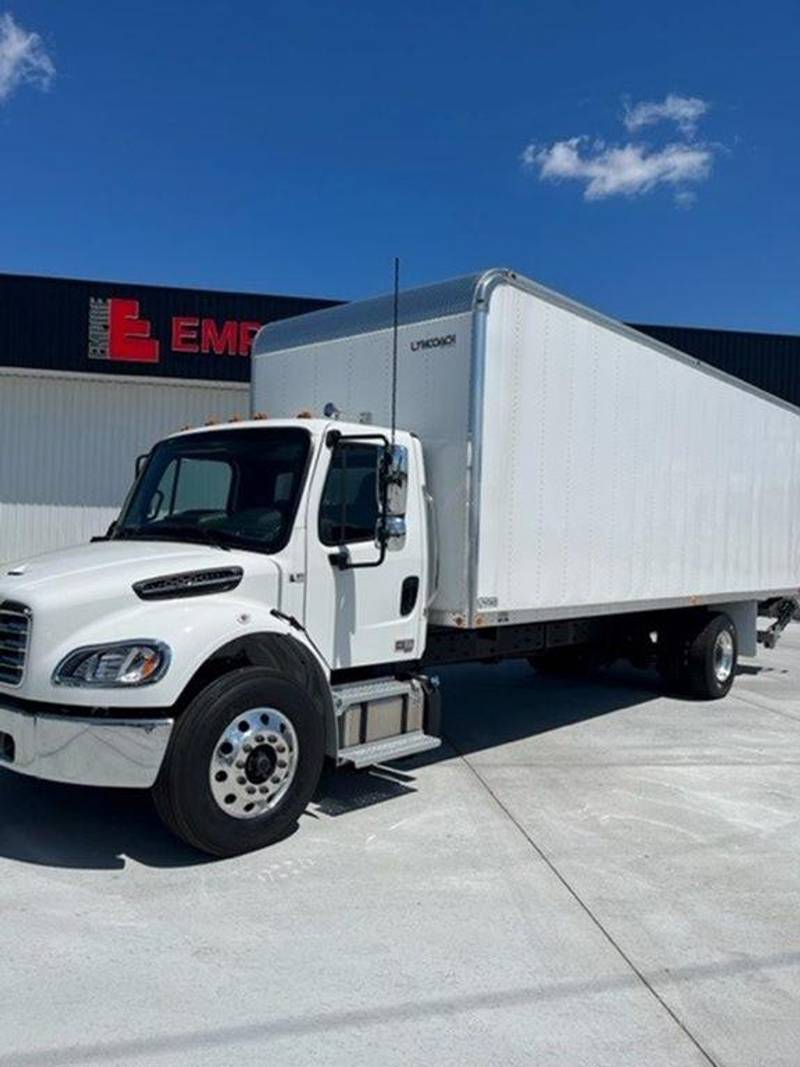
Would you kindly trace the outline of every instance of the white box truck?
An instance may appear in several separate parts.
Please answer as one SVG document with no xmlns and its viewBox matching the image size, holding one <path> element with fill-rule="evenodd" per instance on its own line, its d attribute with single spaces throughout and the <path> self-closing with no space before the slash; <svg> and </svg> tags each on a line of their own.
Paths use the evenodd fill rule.
<svg viewBox="0 0 800 1067">
<path fill-rule="evenodd" d="M 0 577 L 0 764 L 10 770 L 58 781 L 152 789 L 160 816 L 186 842 L 215 855 L 235 854 L 276 841 L 294 825 L 317 785 L 324 757 L 361 768 L 438 746 L 440 690 L 430 671 L 443 663 L 525 657 L 538 669 L 581 670 L 622 657 L 659 667 L 672 687 L 701 699 L 725 696 L 734 679 L 738 653 L 756 653 L 758 613 L 775 617 L 763 638 L 773 642 L 795 609 L 800 581 L 800 410 L 508 271 L 495 271 L 334 308 L 267 326 L 255 338 L 251 420 L 184 431 L 157 443 L 144 461 L 117 521 L 96 543 L 19 562 Z"/>
</svg>

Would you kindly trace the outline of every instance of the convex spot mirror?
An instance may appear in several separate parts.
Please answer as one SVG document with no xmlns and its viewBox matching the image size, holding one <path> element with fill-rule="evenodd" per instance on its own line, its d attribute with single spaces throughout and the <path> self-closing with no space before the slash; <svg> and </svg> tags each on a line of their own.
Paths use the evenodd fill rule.
<svg viewBox="0 0 800 1067">
<path fill-rule="evenodd" d="M 378 486 L 381 515 L 376 531 L 376 545 L 386 545 L 387 550 L 398 550 L 405 544 L 406 532 L 405 516 L 407 507 L 408 483 L 408 448 L 400 445 L 387 445 L 384 451 Z"/>
<path fill-rule="evenodd" d="M 388 551 L 396 551 L 404 547 L 406 535 L 406 521 L 404 517 L 387 515 L 383 520 L 379 520 L 376 529 L 376 546 L 380 547 L 383 543 Z"/>
<path fill-rule="evenodd" d="M 387 516 L 404 517 L 407 511 L 409 451 L 405 446 L 397 445 L 390 445 L 385 449 L 379 489 L 382 499 L 378 502 L 382 505 L 385 498 Z"/>
</svg>

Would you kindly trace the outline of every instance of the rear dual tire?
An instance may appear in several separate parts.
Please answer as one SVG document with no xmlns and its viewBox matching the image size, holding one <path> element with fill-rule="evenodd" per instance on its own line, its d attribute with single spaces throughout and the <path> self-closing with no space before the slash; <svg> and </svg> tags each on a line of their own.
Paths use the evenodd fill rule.
<svg viewBox="0 0 800 1067">
<path fill-rule="evenodd" d="M 680 694 L 704 700 L 720 699 L 728 694 L 734 682 L 738 660 L 738 642 L 735 624 L 727 614 L 721 612 L 696 616 L 689 624 L 665 630 L 661 637 L 660 669 L 667 686 Z"/>
<path fill-rule="evenodd" d="M 228 857 L 262 848 L 287 836 L 295 827 L 318 783 L 324 758 L 324 731 L 322 715 L 306 691 L 280 674 L 261 668 L 242 668 L 215 681 L 197 695 L 178 718 L 152 795 L 159 815 L 173 833 L 194 848 L 218 857 Z"/>
</svg>

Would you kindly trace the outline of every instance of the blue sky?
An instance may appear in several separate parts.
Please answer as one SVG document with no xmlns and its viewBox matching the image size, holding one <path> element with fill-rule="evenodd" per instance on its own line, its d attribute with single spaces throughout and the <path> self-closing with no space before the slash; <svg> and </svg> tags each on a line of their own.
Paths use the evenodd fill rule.
<svg viewBox="0 0 800 1067">
<path fill-rule="evenodd" d="M 353 298 L 388 288 L 393 254 L 402 256 L 404 284 L 437 280 L 489 266 L 506 265 L 619 317 L 631 320 L 800 332 L 800 151 L 797 112 L 800 95 L 800 10 L 797 3 L 643 3 L 430 2 L 153 0 L 0 0 L 0 92 L 0 270 Z"/>
</svg>

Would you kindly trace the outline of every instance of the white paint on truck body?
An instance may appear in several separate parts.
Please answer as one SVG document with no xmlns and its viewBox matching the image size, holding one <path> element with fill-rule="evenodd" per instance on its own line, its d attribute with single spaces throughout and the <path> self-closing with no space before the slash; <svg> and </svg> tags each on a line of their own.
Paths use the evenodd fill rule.
<svg viewBox="0 0 800 1067">
<path fill-rule="evenodd" d="M 470 380 L 468 371 L 472 336 L 472 316 L 467 313 L 403 327 L 399 330 L 398 426 L 413 432 L 421 441 L 429 487 L 433 485 L 441 538 L 439 591 L 435 602 L 439 612 L 463 613 L 467 598 L 469 424 Z M 363 415 L 373 423 L 389 425 L 391 414 L 391 328 L 365 335 L 328 341 L 254 358 L 252 389 L 252 409 L 285 419 L 306 410 L 319 415 L 330 401 L 349 419 Z M 411 347 L 434 337 L 455 338 L 449 345 L 435 347 Z"/>
<path fill-rule="evenodd" d="M 769 595 L 796 593 L 800 582 L 800 417 L 796 409 L 633 330 L 506 271 L 495 272 L 400 294 L 398 424 L 420 437 L 439 518 L 440 584 L 429 618 L 446 625 L 489 625 L 721 602 L 755 601 Z M 391 402 L 391 302 L 378 298 L 264 327 L 255 341 L 252 389 L 254 409 L 285 417 L 332 402 L 351 418 L 363 411 L 373 421 L 388 422 Z M 449 302 L 453 315 L 431 314 Z"/>
</svg>

